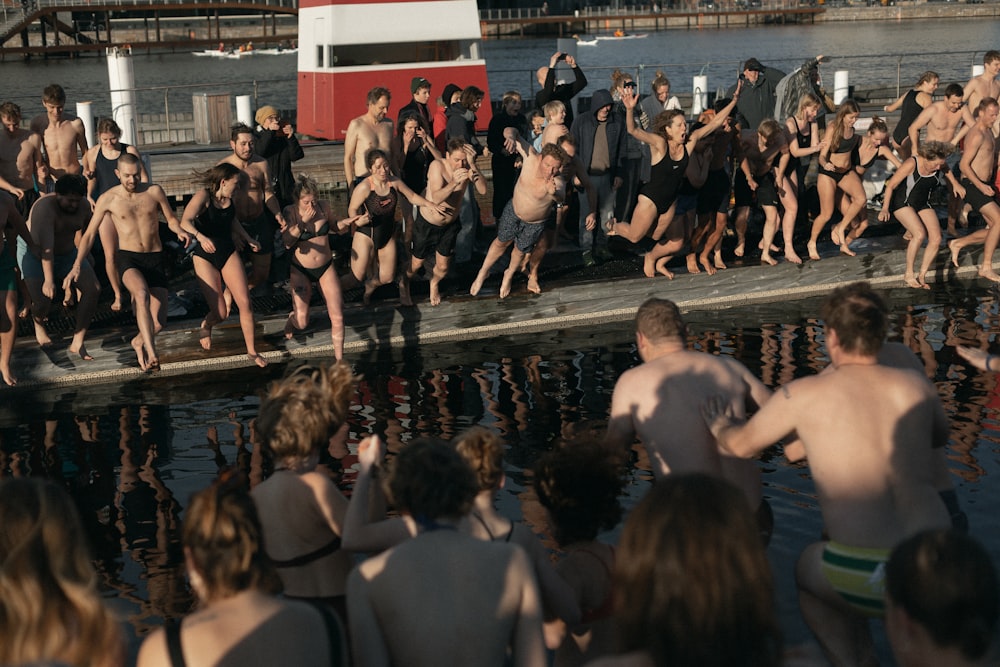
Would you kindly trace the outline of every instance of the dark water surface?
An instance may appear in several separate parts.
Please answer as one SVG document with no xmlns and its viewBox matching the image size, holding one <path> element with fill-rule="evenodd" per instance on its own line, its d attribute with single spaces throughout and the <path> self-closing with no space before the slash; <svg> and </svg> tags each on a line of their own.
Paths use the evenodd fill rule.
<svg viewBox="0 0 1000 667">
<path fill-rule="evenodd" d="M 125 620 L 134 642 L 167 617 L 183 615 L 191 606 L 178 539 L 182 515 L 192 493 L 206 486 L 221 467 L 234 464 L 248 471 L 253 483 L 262 478 L 260 457 L 249 432 L 259 404 L 258 393 L 285 369 L 273 365 L 265 371 L 231 371 L 110 387 L 89 387 L 10 397 L 0 408 L 0 477 L 26 475 L 50 477 L 65 485 L 75 498 L 97 548 L 106 595 Z M 414 437 L 431 435 L 449 438 L 469 425 L 481 424 L 501 433 L 509 446 L 506 457 L 508 482 L 497 502 L 502 514 L 525 521 L 552 546 L 526 471 L 554 439 L 605 427 L 614 381 L 637 362 L 629 321 L 610 325 L 414 349 L 383 349 L 349 360 L 362 376 L 350 422 L 350 447 L 367 434 L 381 434 L 394 452 Z M 953 427 L 947 456 L 958 493 L 976 535 L 1000 561 L 1000 537 L 994 529 L 1000 476 L 999 396 L 996 377 L 968 369 L 952 351 L 955 344 L 981 345 L 997 351 L 998 294 L 974 283 L 953 283 L 930 292 L 888 290 L 893 316 L 892 338 L 904 342 L 917 354 L 936 383 Z M 694 349 L 737 357 L 771 387 L 820 370 L 827 364 L 816 299 L 799 302 L 687 315 Z M 822 525 L 808 469 L 767 453 L 760 463 L 777 524 L 769 553 L 775 572 L 783 625 L 792 643 L 809 636 L 797 613 L 793 577 L 794 562 L 801 548 L 818 537 Z M 645 493 L 651 478 L 646 460 L 637 447 L 623 503 L 629 508 Z M 614 541 L 621 526 L 604 537 Z"/>
</svg>

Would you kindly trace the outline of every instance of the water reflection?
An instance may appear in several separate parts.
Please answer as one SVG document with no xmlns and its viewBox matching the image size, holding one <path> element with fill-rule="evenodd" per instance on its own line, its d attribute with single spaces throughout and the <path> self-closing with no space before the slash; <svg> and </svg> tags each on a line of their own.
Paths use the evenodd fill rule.
<svg viewBox="0 0 1000 667">
<path fill-rule="evenodd" d="M 207 485 L 220 469 L 235 464 L 257 485 L 271 469 L 255 439 L 252 423 L 259 403 L 256 394 L 284 369 L 271 367 L 263 375 L 236 371 L 174 386 L 175 380 L 154 380 L 145 384 L 18 397 L 0 412 L 0 477 L 41 476 L 61 481 L 77 502 L 93 545 L 108 595 L 138 638 L 168 617 L 181 617 L 194 602 L 185 582 L 179 536 L 181 514 L 191 494 Z M 427 434 L 449 439 L 469 425 L 481 424 L 500 432 L 510 447 L 505 455 L 508 483 L 498 501 L 499 510 L 543 535 L 548 524 L 531 489 L 529 468 L 553 440 L 604 428 L 613 384 L 622 372 L 638 363 L 629 322 L 605 326 L 409 350 L 378 349 L 355 361 L 355 371 L 363 376 L 350 420 L 351 443 L 372 432 L 382 435 L 395 453 L 410 439 Z M 996 377 L 972 371 L 959 361 L 951 346 L 961 344 L 995 349 L 1000 320 L 996 295 L 954 285 L 928 295 L 940 305 L 917 304 L 912 290 L 887 293 L 893 316 L 893 337 L 912 349 L 937 384 L 953 427 L 948 459 L 974 530 L 984 527 L 999 494 L 982 482 L 984 476 L 1000 477 L 997 424 L 1000 396 Z M 820 371 L 827 362 L 816 300 L 688 316 L 693 349 L 737 357 L 771 387 Z M 771 455 L 760 461 L 776 518 L 776 532 L 769 555 L 787 575 L 802 544 L 819 534 L 820 519 L 807 469 Z M 651 478 L 649 463 L 640 447 L 635 449 L 625 503 L 628 508 L 645 492 Z M 329 453 L 325 469 L 349 492 L 353 457 L 347 450 Z M 784 583 L 787 606 L 783 621 L 796 615 L 791 582 Z M 1000 550 L 1000 536 L 980 533 L 995 558 Z"/>
</svg>

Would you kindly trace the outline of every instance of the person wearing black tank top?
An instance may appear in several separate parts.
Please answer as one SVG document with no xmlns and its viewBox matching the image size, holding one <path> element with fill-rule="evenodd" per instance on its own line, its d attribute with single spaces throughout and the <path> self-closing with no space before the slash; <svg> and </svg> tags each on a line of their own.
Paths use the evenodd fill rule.
<svg viewBox="0 0 1000 667">
<path fill-rule="evenodd" d="M 240 169 L 230 163 L 221 163 L 209 169 L 195 174 L 202 187 L 196 192 L 182 214 L 181 226 L 200 244 L 194 251 L 194 268 L 202 293 L 210 309 L 200 326 L 199 341 L 203 350 L 210 351 L 212 328 L 230 316 L 230 303 L 236 303 L 239 313 L 239 318 L 248 356 L 260 368 L 267 366 L 267 362 L 256 350 L 254 336 L 254 318 L 247 280 L 242 261 L 233 240 L 234 233 L 243 238 L 243 243 L 257 250 L 257 244 L 236 221 L 232 197 L 239 181 Z M 231 295 L 231 302 L 226 299 L 226 291 Z"/>
<path fill-rule="evenodd" d="M 894 102 L 884 107 L 884 111 L 889 112 L 901 110 L 899 120 L 893 131 L 891 147 L 895 148 L 901 160 L 907 159 L 912 153 L 914 146 L 909 136 L 909 129 L 914 120 L 933 102 L 933 95 L 939 84 L 941 78 L 936 72 L 927 71 L 922 74 L 915 86 L 901 96 Z"/>
</svg>

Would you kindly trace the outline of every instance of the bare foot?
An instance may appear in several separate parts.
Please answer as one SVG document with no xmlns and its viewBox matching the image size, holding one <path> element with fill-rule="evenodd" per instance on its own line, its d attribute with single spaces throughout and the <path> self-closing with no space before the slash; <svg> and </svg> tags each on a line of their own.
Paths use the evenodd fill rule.
<svg viewBox="0 0 1000 667">
<path fill-rule="evenodd" d="M 771 266 L 775 266 L 777 264 L 777 260 L 770 256 L 769 252 L 764 252 L 761 256 L 761 263 L 763 264 L 765 263 Z"/>
<path fill-rule="evenodd" d="M 734 250 L 734 255 L 738 257 L 743 257 L 745 250 L 745 239 L 741 239 L 738 243 Z"/>
<path fill-rule="evenodd" d="M 713 262 L 716 269 L 723 270 L 728 269 L 727 265 L 723 262 L 722 257 L 721 250 L 716 250 L 714 254 L 714 258 Z"/>
<path fill-rule="evenodd" d="M 807 245 L 808 253 L 809 257 L 813 260 L 818 260 L 821 259 L 816 246 L 816 242 L 810 240 Z"/>
<path fill-rule="evenodd" d="M 17 379 L 12 373 L 9 368 L 4 369 L 0 367 L 0 376 L 2 376 L 3 382 L 7 385 L 12 387 L 17 385 Z"/>
<path fill-rule="evenodd" d="M 952 262 L 955 267 L 959 267 L 959 255 L 960 249 L 957 238 L 948 242 L 948 249 L 949 247 Z"/>
<path fill-rule="evenodd" d="M 377 289 L 378 285 L 371 281 L 366 281 L 365 286 L 363 297 L 363 305 L 370 305 L 371 297 L 375 290 Z"/>
<path fill-rule="evenodd" d="M 402 306 L 410 307 L 414 305 L 408 286 L 404 288 L 404 287 L 401 283 L 400 288 L 400 301 Z"/>
<path fill-rule="evenodd" d="M 17 315 L 19 319 L 27 319 L 30 315 L 30 305 L 25 305 L 18 311 Z"/>
<path fill-rule="evenodd" d="M 986 266 L 982 266 L 979 270 L 979 276 L 985 278 L 993 282 L 1000 282 L 1000 275 L 993 271 L 992 267 Z"/>
<path fill-rule="evenodd" d="M 528 291 L 538 295 L 542 293 L 538 280 L 537 276 L 529 275 L 527 283 L 527 287 Z"/>
<path fill-rule="evenodd" d="M 911 274 L 904 274 L 904 281 L 906 285 L 912 288 L 919 289 L 923 287 L 922 283 L 915 276 Z"/>
<path fill-rule="evenodd" d="M 930 285 L 926 282 L 926 274 L 921 274 L 916 277 L 923 289 L 929 290 L 931 289 Z"/>
<path fill-rule="evenodd" d="M 667 277 L 667 278 L 671 280 L 674 278 L 674 274 L 666 268 L 669 258 L 665 257 L 656 261 L 656 272 Z"/>
<path fill-rule="evenodd" d="M 688 272 L 694 274 L 700 273 L 700 269 L 697 260 L 697 256 L 693 253 L 691 253 L 686 256 L 686 260 L 687 268 Z"/>
<path fill-rule="evenodd" d="M 522 258 L 519 269 L 521 273 L 525 274 L 529 274 L 529 265 L 530 255 L 526 253 Z"/>
<path fill-rule="evenodd" d="M 779 247 L 772 243 L 769 248 L 769 252 L 777 252 L 781 249 Z M 758 249 L 762 250 L 763 251 L 764 250 L 763 241 L 761 240 L 758 244 Z"/>
<path fill-rule="evenodd" d="M 136 354 L 139 367 L 143 371 L 147 371 L 150 367 L 142 341 L 141 337 L 137 336 L 131 340 L 131 345 Z"/>
<path fill-rule="evenodd" d="M 157 357 L 153 356 L 147 356 L 147 368 L 150 372 L 154 372 L 160 370 L 160 365 Z"/>
<path fill-rule="evenodd" d="M 791 263 L 796 264 L 802 264 L 803 262 L 801 258 L 797 254 L 793 249 L 787 249 L 784 255 L 786 260 Z"/>
<path fill-rule="evenodd" d="M 952 237 L 957 236 L 957 231 L 954 222 L 947 225 L 946 231 L 946 235 Z"/>
<path fill-rule="evenodd" d="M 856 252 L 850 249 L 848 245 L 845 243 L 840 245 L 840 253 L 851 257 L 856 256 Z"/>
<path fill-rule="evenodd" d="M 715 275 L 717 271 L 716 267 L 710 262 L 707 255 L 705 253 L 699 257 L 699 263 L 703 266 L 705 270 L 708 275 Z"/>
<path fill-rule="evenodd" d="M 440 305 L 441 299 L 439 287 L 436 283 L 432 282 L 430 285 L 430 295 L 429 300 L 431 305 L 434 306 Z"/>
<path fill-rule="evenodd" d="M 652 278 L 656 276 L 656 269 L 655 260 L 652 258 L 651 253 L 647 253 L 644 257 L 643 266 L 644 275 L 647 277 Z"/>
<path fill-rule="evenodd" d="M 207 325 L 206 320 L 203 320 L 200 326 L 199 333 L 199 342 L 202 348 L 207 351 L 211 349 L 211 327 Z"/>
<path fill-rule="evenodd" d="M 255 353 L 249 353 L 248 351 L 248 356 L 258 367 L 263 368 L 267 366 L 268 362 L 264 359 L 262 355 Z"/>
<path fill-rule="evenodd" d="M 288 318 L 286 321 L 283 332 L 286 340 L 291 340 L 295 334 L 298 330 L 294 323 L 294 312 L 289 314 Z"/>
<path fill-rule="evenodd" d="M 840 246 L 844 246 L 844 241 L 842 232 L 839 228 L 839 226 L 834 226 L 831 230 L 831 239 L 833 243 Z"/>
<path fill-rule="evenodd" d="M 486 277 L 481 270 L 475 280 L 470 287 L 470 295 L 477 296 L 481 290 L 485 281 Z"/>
<path fill-rule="evenodd" d="M 72 345 L 67 349 L 74 354 L 78 354 L 83 361 L 93 361 L 94 359 L 86 350 L 85 346 L 81 345 L 78 349 L 74 349 Z"/>
<path fill-rule="evenodd" d="M 45 328 L 44 324 L 44 320 L 35 319 L 34 322 L 35 337 L 40 347 L 44 349 L 49 347 L 52 345 L 52 341 Z"/>
<path fill-rule="evenodd" d="M 513 275 L 509 272 L 504 271 L 503 277 L 500 288 L 499 293 L 500 298 L 503 299 L 510 295 Z"/>
<path fill-rule="evenodd" d="M 116 292 L 114 300 L 111 305 L 111 310 L 115 312 L 120 312 L 122 309 L 121 295 Z"/>
</svg>

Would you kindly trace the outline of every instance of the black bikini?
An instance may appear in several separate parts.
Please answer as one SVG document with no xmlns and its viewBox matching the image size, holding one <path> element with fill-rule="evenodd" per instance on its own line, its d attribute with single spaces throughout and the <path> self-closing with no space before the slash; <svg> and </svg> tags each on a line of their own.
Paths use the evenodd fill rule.
<svg viewBox="0 0 1000 667">
<path fill-rule="evenodd" d="M 319 267 L 309 268 L 301 266 L 293 253 L 290 266 L 312 282 L 318 282 L 331 266 L 333 262 L 332 257 Z M 303 242 L 316 238 L 329 236 L 330 232 L 330 225 L 328 220 L 324 218 L 323 222 L 315 232 L 308 229 L 303 228 L 292 247 L 293 249 Z M 297 211 L 293 214 L 298 217 Z"/>
<path fill-rule="evenodd" d="M 837 148 L 831 152 L 837 154 L 854 153 L 860 141 L 860 135 L 855 134 L 849 139 L 842 139 Z M 819 169 L 819 173 L 828 177 L 832 178 L 835 182 L 839 183 L 841 179 L 851 171 L 851 168 L 844 172 L 826 169 L 821 166 Z M 852 167 L 854 162 L 852 157 Z"/>
</svg>

